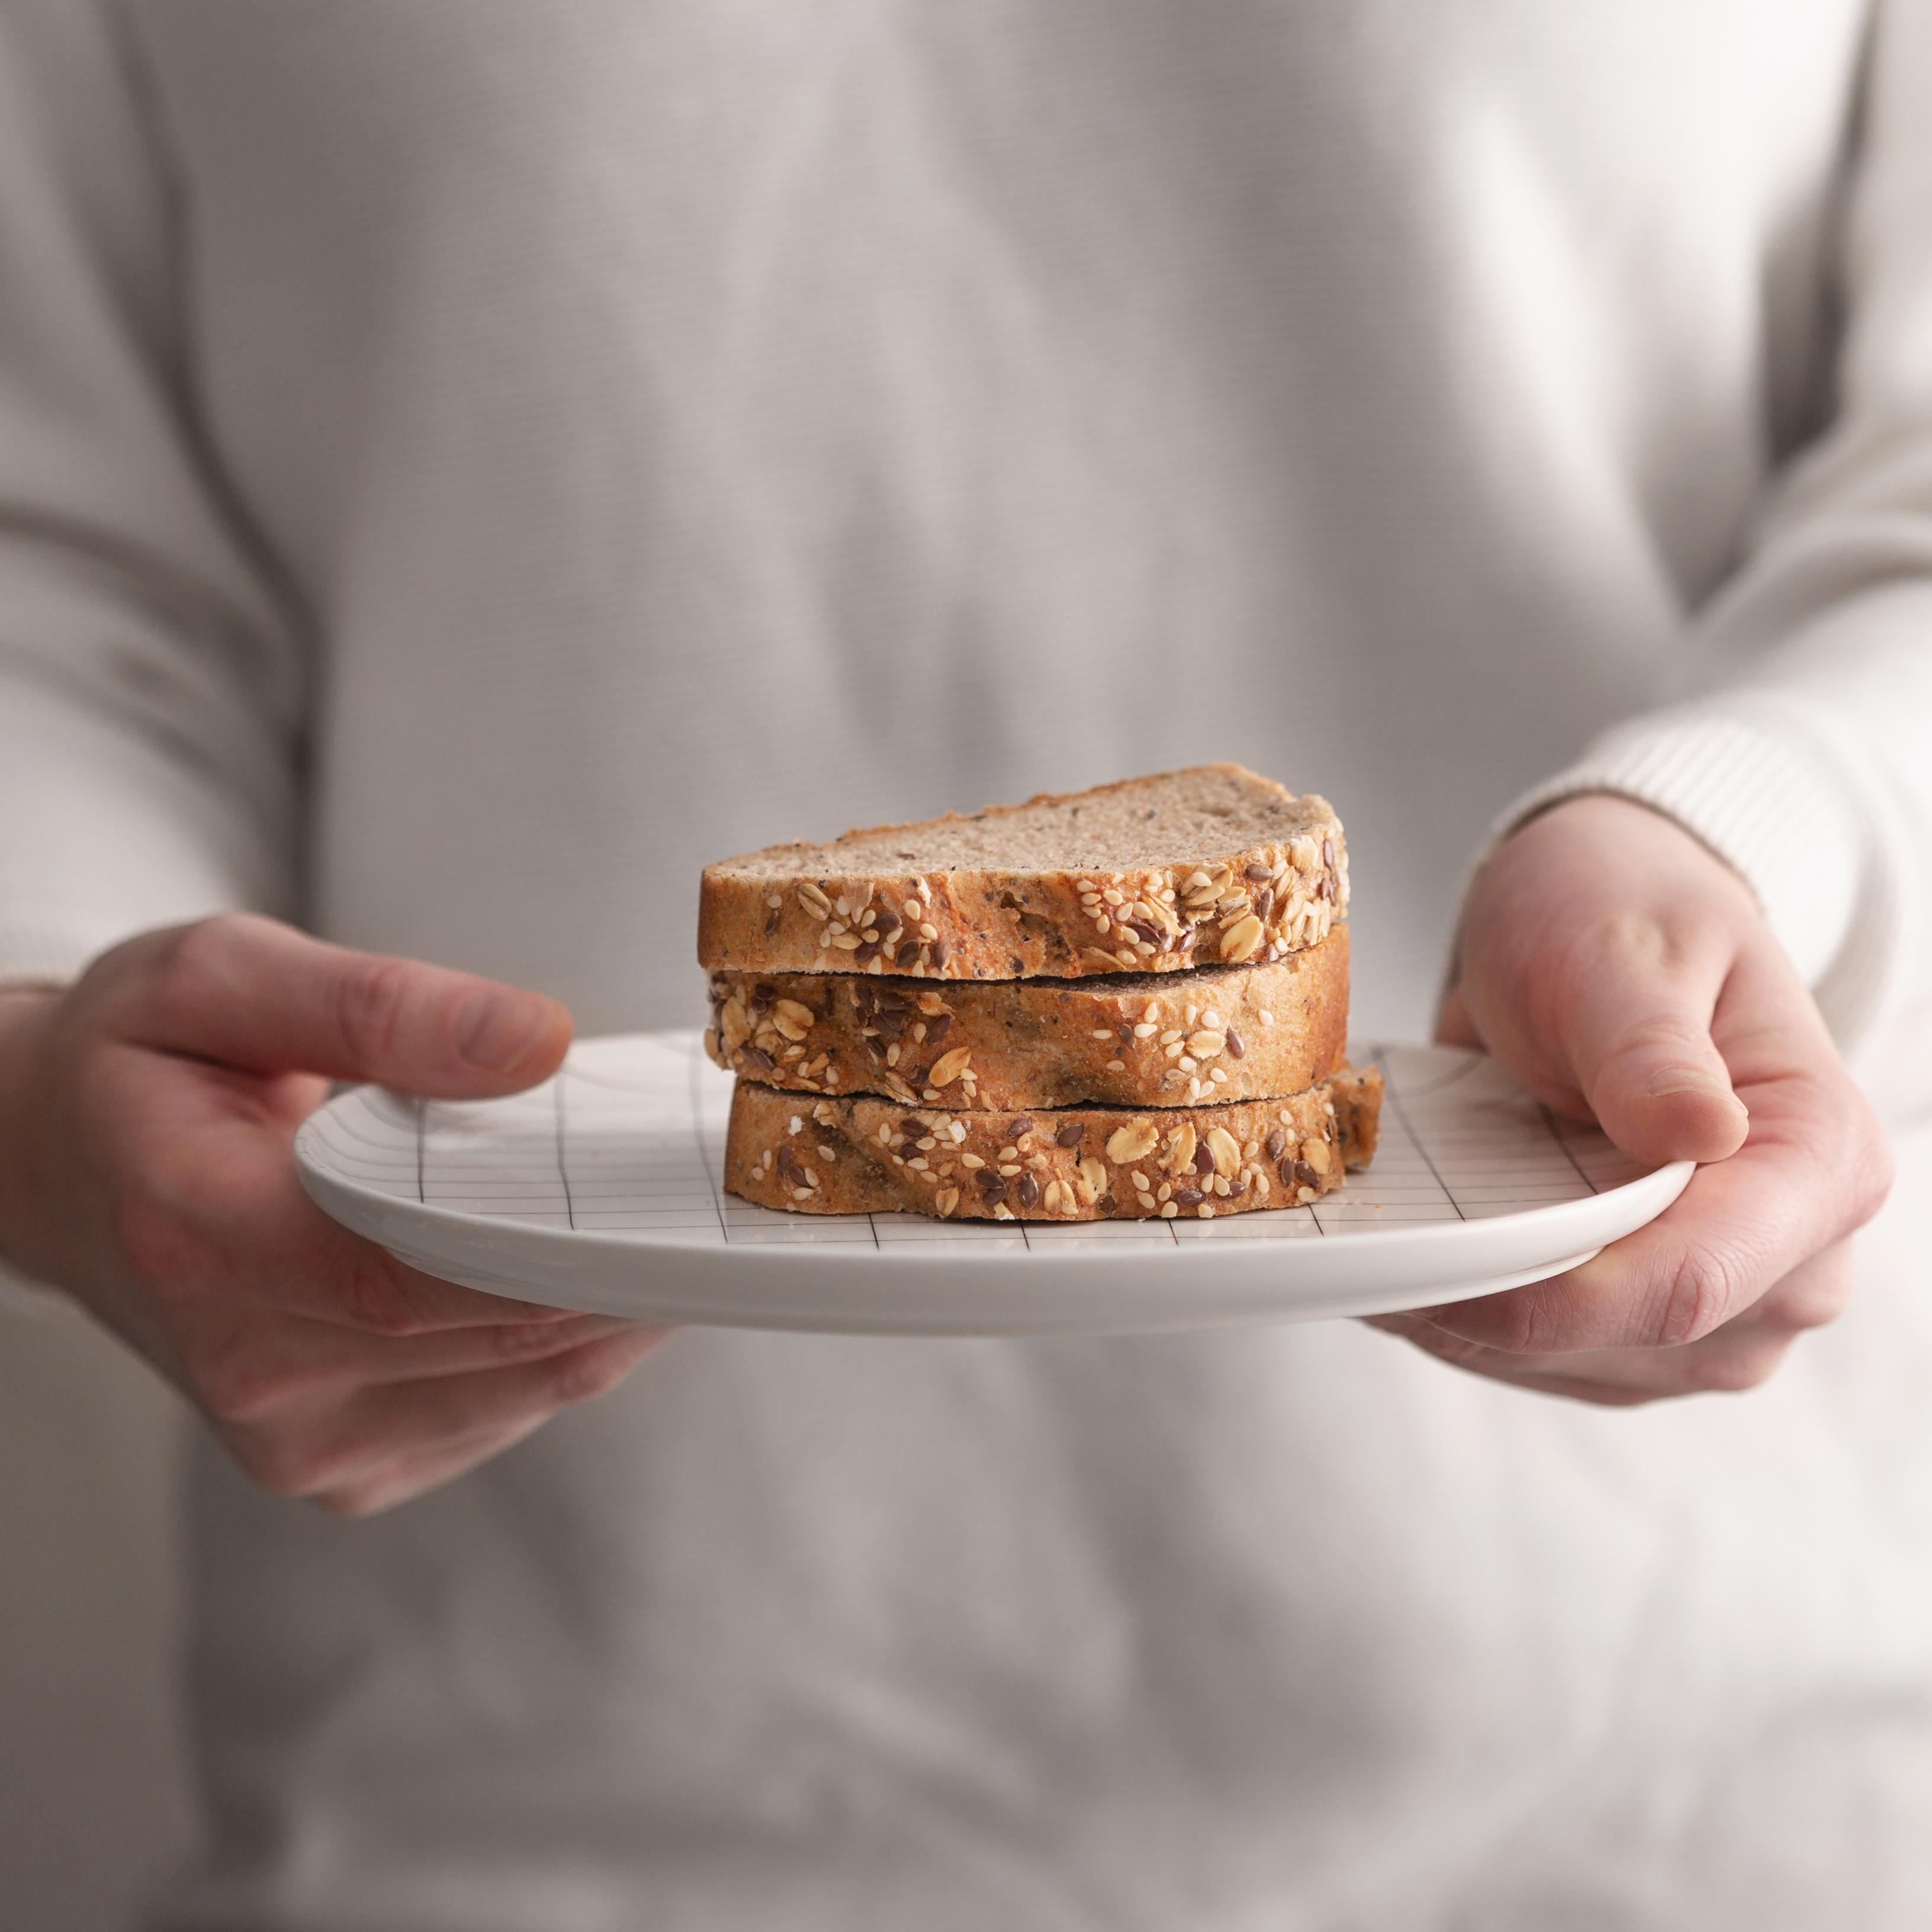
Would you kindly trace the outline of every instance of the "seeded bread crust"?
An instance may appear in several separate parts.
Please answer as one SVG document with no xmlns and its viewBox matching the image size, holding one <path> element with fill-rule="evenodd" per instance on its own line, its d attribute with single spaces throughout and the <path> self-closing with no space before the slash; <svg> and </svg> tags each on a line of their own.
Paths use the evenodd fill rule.
<svg viewBox="0 0 1932 1932">
<path fill-rule="evenodd" d="M 1378 1072 L 1344 1070 L 1295 1096 L 1218 1106 L 1140 1111 L 1081 1108 L 1020 1114 L 906 1108 L 870 1096 L 809 1100 L 740 1079 L 735 1091 L 726 1145 L 725 1184 L 730 1192 L 765 1207 L 819 1215 L 908 1210 L 940 1218 L 1074 1222 L 1108 1219 L 1196 1218 L 1308 1204 L 1342 1184 L 1345 1168 L 1366 1166 L 1376 1150 L 1382 1085 Z"/>
<path fill-rule="evenodd" d="M 828 844 L 784 844 L 707 866 L 701 883 L 698 956 L 706 968 L 763 973 L 848 971 L 963 980 L 1184 971 L 1204 964 L 1269 962 L 1319 943 L 1346 911 L 1348 877 L 1342 826 L 1324 799 L 1299 796 L 1235 764 L 1205 766 L 915 824 L 851 831 Z"/>
<path fill-rule="evenodd" d="M 904 1106 L 950 1102 L 980 1111 L 1060 1108 L 1084 1103 L 1134 1106 L 1218 1102 L 1299 1093 L 1340 1065 L 1347 1034 L 1349 931 L 1343 925 L 1312 948 L 1270 964 L 1202 969 L 1183 978 L 1137 975 L 1076 981 L 1040 980 L 924 986 L 906 979 L 847 974 L 713 973 L 710 983 L 713 1024 L 704 1036 L 706 1051 L 718 1064 L 765 1084 L 808 1094 L 884 1094 Z"/>
</svg>

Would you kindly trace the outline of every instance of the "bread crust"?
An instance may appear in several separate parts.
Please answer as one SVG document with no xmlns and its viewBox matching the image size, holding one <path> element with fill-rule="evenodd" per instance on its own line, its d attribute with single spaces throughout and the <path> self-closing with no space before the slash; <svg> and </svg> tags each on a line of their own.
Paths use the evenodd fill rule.
<svg viewBox="0 0 1932 1932">
<path fill-rule="evenodd" d="M 1348 872 L 1341 824 L 1324 799 L 1296 795 L 1237 766 L 1201 768 L 1257 788 L 1281 817 L 1278 836 L 1226 848 L 1209 842 L 1172 862 L 1097 871 L 857 867 L 847 848 L 891 832 L 915 844 L 920 836 L 1046 806 L 1107 810 L 1108 800 L 1198 774 L 1167 774 L 1072 794 L 1041 794 L 1023 804 L 908 825 L 856 830 L 826 845 L 800 842 L 719 862 L 704 869 L 700 888 L 698 958 L 707 969 L 766 973 L 840 970 L 961 980 L 1180 972 L 1204 964 L 1274 961 L 1320 942 L 1346 911 Z"/>
<path fill-rule="evenodd" d="M 1022 1114 L 905 1107 L 873 1096 L 814 1100 L 740 1079 L 734 1094 L 725 1150 L 725 1187 L 733 1194 L 767 1208 L 820 1215 L 908 1210 L 940 1218 L 1075 1222 L 1109 1219 L 1204 1218 L 1256 1209 L 1305 1205 L 1341 1184 L 1346 1169 L 1366 1166 L 1376 1146 L 1382 1083 L 1378 1072 L 1346 1070 L 1296 1095 L 1220 1106 L 1138 1110 L 1076 1108 Z"/>
<path fill-rule="evenodd" d="M 923 985 L 908 979 L 854 974 L 712 973 L 706 1050 L 718 1064 L 765 1084 L 806 1094 L 883 1094 L 904 1106 L 952 1102 L 980 1111 L 1064 1108 L 1084 1103 L 1136 1106 L 1219 1102 L 1295 1094 L 1322 1079 L 1342 1063 L 1348 1007 L 1348 930 L 1342 925 L 1314 946 L 1275 963 L 1198 971 L 1189 976 Z"/>
</svg>

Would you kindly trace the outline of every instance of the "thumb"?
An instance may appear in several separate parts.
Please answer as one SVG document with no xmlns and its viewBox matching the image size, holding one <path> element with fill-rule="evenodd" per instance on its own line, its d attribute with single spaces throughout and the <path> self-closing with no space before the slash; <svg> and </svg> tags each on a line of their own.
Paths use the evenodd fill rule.
<svg viewBox="0 0 1932 1932">
<path fill-rule="evenodd" d="M 1557 1030 L 1580 1091 L 1610 1138 L 1634 1158 L 1658 1162 L 1685 1159 L 1707 1162 L 1724 1160 L 1743 1145 L 1749 1118 L 1711 1034 L 1712 1017 L 1725 974 L 1715 961 L 1673 959 L 1660 933 L 1642 934 L 1612 935 L 1567 988 L 1556 1011 Z"/>
<path fill-rule="evenodd" d="M 561 1062 L 572 1031 L 568 1010 L 548 996 L 411 960 L 360 952 L 322 943 L 278 921 L 234 914 L 142 937 L 102 960 L 107 1026 L 118 1038 L 263 1074 L 304 1072 L 339 1079 L 366 1079 L 434 1098 L 479 1097 L 516 1091 L 548 1077 Z"/>
</svg>

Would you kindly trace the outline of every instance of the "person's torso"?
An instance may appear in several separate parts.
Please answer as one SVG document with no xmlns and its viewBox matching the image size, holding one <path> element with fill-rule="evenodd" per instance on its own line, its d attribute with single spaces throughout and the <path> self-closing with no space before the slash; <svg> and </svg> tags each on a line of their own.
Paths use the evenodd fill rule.
<svg viewBox="0 0 1932 1932">
<path fill-rule="evenodd" d="M 1826 348 L 1823 247 L 1850 119 L 1858 10 L 1838 0 L 1762 10 L 1734 4 L 1034 5 L 341 4 L 290 11 L 210 0 L 146 0 L 137 9 L 183 204 L 197 391 L 214 448 L 291 580 L 319 642 L 310 913 L 332 934 L 535 981 L 571 998 L 589 1030 L 688 1018 L 699 1010 L 690 933 L 700 863 L 747 847 L 1225 757 L 1330 796 L 1352 834 L 1359 1006 L 1375 1027 L 1418 1027 L 1466 857 L 1490 813 L 1663 685 L 1685 615 L 1731 562 L 1768 463 L 1802 425 Z"/>
<path fill-rule="evenodd" d="M 1858 10 L 1847 4 L 254 4 L 152 0 L 134 9 L 179 179 L 198 394 L 212 447 L 291 581 L 316 639 L 312 913 L 328 933 L 549 986 L 593 1030 L 696 1016 L 692 924 L 700 863 L 756 844 L 1225 757 L 1330 796 L 1351 831 L 1359 1014 L 1372 1029 L 1420 1030 L 1465 860 L 1491 813 L 1676 675 L 1684 617 L 1726 570 L 1769 463 L 1802 430 L 1826 348 L 1825 233 L 1850 115 Z M 1210 1928 L 1769 1925 L 1845 1846 L 1901 1844 L 1885 1766 L 1926 1762 L 1921 1729 L 1859 1727 L 1910 1681 L 1910 1640 L 1847 1604 L 1894 1602 L 1808 1384 L 1778 1390 L 1729 1430 L 1708 1402 L 1642 1418 L 1586 1414 L 1468 1381 L 1358 1329 L 1070 1346 L 678 1337 L 620 1394 L 392 1519 L 332 1526 L 203 1475 L 197 1669 L 220 1854 L 169 1924 L 829 1927 Z"/>
</svg>

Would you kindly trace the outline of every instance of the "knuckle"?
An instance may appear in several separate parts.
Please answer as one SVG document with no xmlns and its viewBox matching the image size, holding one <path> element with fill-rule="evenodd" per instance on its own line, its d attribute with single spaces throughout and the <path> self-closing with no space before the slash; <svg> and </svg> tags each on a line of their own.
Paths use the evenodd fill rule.
<svg viewBox="0 0 1932 1932">
<path fill-rule="evenodd" d="M 225 912 L 182 925 L 142 932 L 100 955 L 82 975 L 74 991 L 76 1006 L 100 1018 L 110 1018 L 116 1006 L 133 1000 L 168 1017 L 191 1005 L 197 992 L 234 977 L 255 940 L 276 922 L 256 914 Z"/>
<path fill-rule="evenodd" d="M 242 1424 L 261 1420 L 312 1385 L 314 1377 L 298 1365 L 279 1360 L 260 1334 L 238 1331 L 218 1340 L 205 1340 L 187 1352 L 186 1370 L 190 1391 L 202 1410 L 219 1420 Z"/>
<path fill-rule="evenodd" d="M 402 1028 L 412 977 L 406 962 L 379 958 L 353 961 L 346 967 L 335 983 L 336 1022 L 344 1043 L 352 1060 L 377 1066 L 392 1059 Z"/>
<path fill-rule="evenodd" d="M 556 1326 L 547 1323 L 499 1323 L 479 1331 L 482 1342 L 496 1361 L 507 1366 L 537 1360 L 561 1352 L 581 1342 L 581 1333 L 559 1332 Z"/>
<path fill-rule="evenodd" d="M 1736 1301 L 1739 1286 L 1735 1264 L 1726 1253 L 1714 1249 L 1694 1248 L 1682 1254 L 1662 1283 L 1648 1340 L 1657 1346 L 1677 1346 L 1694 1342 L 1710 1334 L 1728 1318 Z"/>
<path fill-rule="evenodd" d="M 1630 1022 L 1618 1033 L 1608 1056 L 1612 1059 L 1636 1058 L 1645 1061 L 1667 1057 L 1708 1058 L 1712 1050 L 1708 1029 L 1684 1014 L 1659 1011 Z"/>
<path fill-rule="evenodd" d="M 227 1438 L 231 1453 L 247 1475 L 260 1487 L 273 1495 L 292 1499 L 312 1496 L 330 1487 L 343 1473 L 343 1456 L 306 1432 L 254 1427 L 234 1431 Z"/>
<path fill-rule="evenodd" d="M 1687 1383 L 1690 1393 L 1742 1394 L 1764 1384 L 1781 1364 L 1790 1346 L 1790 1336 L 1755 1339 L 1750 1346 L 1714 1350 L 1706 1354 L 1698 1354 L 1688 1364 Z"/>
<path fill-rule="evenodd" d="M 1891 1143 L 1867 1103 L 1859 1096 L 1858 1103 L 1863 1117 L 1845 1190 L 1849 1227 L 1856 1228 L 1872 1220 L 1888 1198 L 1895 1177 L 1895 1161 Z"/>
<path fill-rule="evenodd" d="M 334 1300 L 343 1319 L 353 1327 L 385 1338 L 402 1339 L 422 1334 L 431 1327 L 408 1292 L 392 1264 L 378 1250 L 358 1251 L 349 1258 L 332 1285 Z"/>
<path fill-rule="evenodd" d="M 1541 1283 L 1485 1298 L 1480 1316 L 1480 1346 L 1514 1356 L 1563 1352 L 1570 1345 L 1568 1321 L 1560 1300 Z"/>
<path fill-rule="evenodd" d="M 407 1486 L 391 1480 L 353 1484 L 314 1493 L 309 1498 L 328 1514 L 347 1520 L 362 1519 L 380 1513 L 409 1498 L 412 1492 Z"/>
<path fill-rule="evenodd" d="M 1786 1279 L 1766 1298 L 1764 1307 L 1766 1323 L 1788 1338 L 1829 1324 L 1843 1314 L 1852 1298 L 1855 1282 L 1849 1250 L 1842 1243 Z"/>
<path fill-rule="evenodd" d="M 219 914 L 157 935 L 154 950 L 147 964 L 152 989 L 164 1004 L 231 976 L 246 940 L 250 920 L 244 914 Z"/>
<path fill-rule="evenodd" d="M 1617 904 L 1570 922 L 1561 935 L 1550 935 L 1549 963 L 1558 983 L 1572 995 L 1580 995 L 1601 979 L 1606 962 L 1639 978 L 1640 984 L 1653 980 L 1672 963 L 1671 938 L 1659 921 L 1644 910 L 1626 904 Z"/>
<path fill-rule="evenodd" d="M 543 1379 L 547 1396 L 556 1405 L 564 1407 L 589 1401 L 609 1392 L 623 1380 L 631 1365 L 623 1355 L 614 1350 L 593 1346 L 561 1356 L 547 1366 Z"/>
<path fill-rule="evenodd" d="M 166 1290 L 206 1270 L 208 1258 L 203 1244 L 187 1230 L 171 1205 L 142 1191 L 125 1190 L 119 1192 L 107 1206 L 104 1223 L 113 1247 L 135 1279 L 149 1290 Z"/>
</svg>

